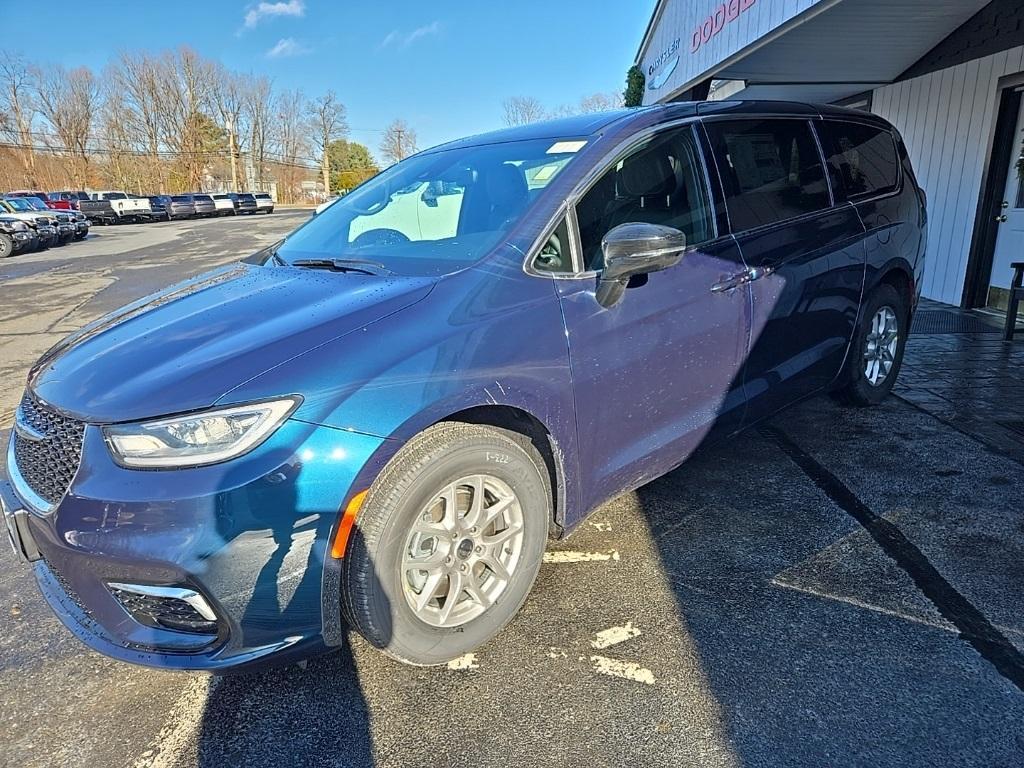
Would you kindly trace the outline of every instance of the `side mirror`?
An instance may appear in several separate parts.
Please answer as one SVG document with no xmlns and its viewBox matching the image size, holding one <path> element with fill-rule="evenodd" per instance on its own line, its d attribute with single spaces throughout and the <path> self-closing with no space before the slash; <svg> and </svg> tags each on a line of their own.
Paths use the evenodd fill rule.
<svg viewBox="0 0 1024 768">
<path fill-rule="evenodd" d="M 681 231 L 671 227 L 645 223 L 626 223 L 615 227 L 606 234 L 602 241 L 604 267 L 601 273 L 596 293 L 597 302 L 606 308 L 611 308 L 619 302 L 631 277 L 667 269 L 677 264 L 680 260 L 686 247 L 686 235 Z"/>
</svg>

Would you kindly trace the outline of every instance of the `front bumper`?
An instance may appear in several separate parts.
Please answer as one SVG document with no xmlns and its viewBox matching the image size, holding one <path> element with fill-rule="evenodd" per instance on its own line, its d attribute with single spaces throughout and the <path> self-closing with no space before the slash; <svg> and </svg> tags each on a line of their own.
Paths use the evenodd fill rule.
<svg viewBox="0 0 1024 768">
<path fill-rule="evenodd" d="M 36 236 L 32 232 L 24 231 L 9 233 L 14 243 L 14 252 L 19 252 L 31 248 L 37 240 Z"/>
<path fill-rule="evenodd" d="M 0 484 L 5 513 L 20 558 L 33 562 L 40 590 L 62 622 L 87 645 L 110 656 L 129 662 L 168 668 L 225 671 L 306 657 L 341 643 L 337 561 L 328 558 L 330 535 L 355 481 L 382 439 L 288 420 L 267 442 L 240 459 L 220 465 L 178 470 L 143 471 L 120 468 L 111 460 L 99 428 L 86 426 L 81 465 L 65 497 L 47 511 L 31 506 L 18 486 L 21 474 L 7 469 L 14 485 Z M 199 595 L 216 616 L 216 631 L 199 634 L 140 623 L 110 587 L 120 583 L 175 588 Z"/>
</svg>

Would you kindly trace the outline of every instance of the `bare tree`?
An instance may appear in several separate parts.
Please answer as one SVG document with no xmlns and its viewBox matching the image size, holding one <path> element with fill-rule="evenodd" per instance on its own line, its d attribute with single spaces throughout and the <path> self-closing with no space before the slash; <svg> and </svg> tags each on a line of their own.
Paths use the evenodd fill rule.
<svg viewBox="0 0 1024 768">
<path fill-rule="evenodd" d="M 306 98 L 301 90 L 292 90 L 288 89 L 281 92 L 274 100 L 275 128 L 273 140 L 274 153 L 279 162 L 276 172 L 279 184 L 278 191 L 279 198 L 287 202 L 293 202 L 301 180 L 305 175 L 302 160 L 309 150 L 308 143 L 310 127 L 306 119 L 305 109 L 307 105 Z"/>
<path fill-rule="evenodd" d="M 270 79 L 264 76 L 246 78 L 244 92 L 244 117 L 248 125 L 249 141 L 254 167 L 255 183 L 262 190 L 264 182 L 264 174 L 268 148 L 271 141 L 271 123 L 272 85 Z"/>
<path fill-rule="evenodd" d="M 581 98 L 578 107 L 578 113 L 588 113 L 605 111 L 623 108 L 624 104 L 623 94 L 617 92 L 595 93 Z"/>
<path fill-rule="evenodd" d="M 31 70 L 26 60 L 20 55 L 4 51 L 0 56 L 0 112 L 5 118 L 0 125 L 3 135 L 13 144 L 21 161 L 25 183 L 32 187 L 36 186 L 34 142 L 32 128 L 36 111 L 36 102 L 33 90 L 33 79 Z"/>
<path fill-rule="evenodd" d="M 330 193 L 330 168 L 329 145 L 336 139 L 343 138 L 348 134 L 347 112 L 345 106 L 339 101 L 331 89 L 327 93 L 307 105 L 307 112 L 316 145 L 321 154 L 321 162 L 325 195 Z"/>
<path fill-rule="evenodd" d="M 157 189 L 162 193 L 168 191 L 166 174 L 160 155 L 162 133 L 161 84 L 158 80 L 158 61 L 146 53 L 136 54 L 122 53 L 117 61 L 108 68 L 104 81 L 106 86 L 102 109 L 103 137 L 114 146 L 110 148 L 121 156 L 128 150 L 145 153 L 144 183 L 150 189 Z"/>
<path fill-rule="evenodd" d="M 99 102 L 99 88 L 95 77 L 89 69 L 83 67 L 68 71 L 60 65 L 36 72 L 39 109 L 42 116 L 48 122 L 71 162 L 73 183 L 77 187 L 86 187 L 88 182 L 89 146 Z"/>
<path fill-rule="evenodd" d="M 533 97 L 515 96 L 506 99 L 502 102 L 504 122 L 508 127 L 528 124 L 544 119 L 546 111 L 540 101 Z"/>
<path fill-rule="evenodd" d="M 228 132 L 228 145 L 233 190 L 239 190 L 238 159 L 238 136 L 241 130 L 242 116 L 244 104 L 243 84 L 241 78 L 235 73 L 218 63 L 214 71 L 213 98 L 220 120 Z"/>
<path fill-rule="evenodd" d="M 418 151 L 416 132 L 403 119 L 396 119 L 386 128 L 379 148 L 382 157 L 389 164 L 393 164 Z"/>
</svg>

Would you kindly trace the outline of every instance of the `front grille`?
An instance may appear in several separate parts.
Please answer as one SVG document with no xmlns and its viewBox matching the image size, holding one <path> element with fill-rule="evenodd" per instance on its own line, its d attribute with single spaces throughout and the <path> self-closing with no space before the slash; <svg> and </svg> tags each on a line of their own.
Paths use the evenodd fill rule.
<svg viewBox="0 0 1024 768">
<path fill-rule="evenodd" d="M 217 622 L 204 618 L 191 604 L 180 598 L 142 594 L 111 586 L 110 591 L 128 613 L 139 623 L 148 626 L 198 634 L 217 634 Z"/>
<path fill-rule="evenodd" d="M 49 504 L 57 504 L 67 491 L 80 464 L 85 424 L 65 416 L 48 407 L 32 395 L 26 392 L 16 413 L 16 423 L 13 435 L 14 455 L 18 472 L 32 491 Z"/>
</svg>

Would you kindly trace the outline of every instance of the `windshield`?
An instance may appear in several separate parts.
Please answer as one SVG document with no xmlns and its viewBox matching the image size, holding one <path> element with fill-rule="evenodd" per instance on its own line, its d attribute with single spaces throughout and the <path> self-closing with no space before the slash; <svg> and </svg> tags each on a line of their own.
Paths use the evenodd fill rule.
<svg viewBox="0 0 1024 768">
<path fill-rule="evenodd" d="M 49 210 L 43 201 L 36 197 L 24 197 L 23 200 L 27 202 L 32 209 L 39 210 Z"/>
<path fill-rule="evenodd" d="M 401 275 L 439 275 L 474 263 L 495 247 L 516 220 L 586 143 L 582 140 L 561 141 L 548 139 L 460 147 L 410 157 L 370 180 L 323 211 L 286 239 L 276 253 L 286 262 L 313 259 L 370 259 Z"/>
<path fill-rule="evenodd" d="M 21 212 L 30 212 L 34 210 L 32 206 L 23 198 L 8 198 L 6 201 L 9 206 L 15 210 Z"/>
</svg>

